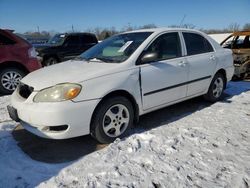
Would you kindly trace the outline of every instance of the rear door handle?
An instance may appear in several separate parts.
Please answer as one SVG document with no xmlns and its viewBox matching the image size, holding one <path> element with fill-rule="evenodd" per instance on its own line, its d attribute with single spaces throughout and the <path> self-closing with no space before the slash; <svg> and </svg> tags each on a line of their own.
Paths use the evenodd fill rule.
<svg viewBox="0 0 250 188">
<path fill-rule="evenodd" d="M 211 55 L 209 59 L 215 61 L 216 59 L 214 55 Z"/>
<path fill-rule="evenodd" d="M 178 66 L 184 67 L 188 64 L 184 61 L 180 61 L 178 64 Z"/>
</svg>

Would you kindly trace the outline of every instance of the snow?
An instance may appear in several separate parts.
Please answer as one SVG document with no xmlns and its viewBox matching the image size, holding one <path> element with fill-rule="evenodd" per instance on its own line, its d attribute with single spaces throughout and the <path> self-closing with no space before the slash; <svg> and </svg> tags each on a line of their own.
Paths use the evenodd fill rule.
<svg viewBox="0 0 250 188">
<path fill-rule="evenodd" d="M 232 34 L 233 33 L 222 33 L 220 34 L 209 34 L 210 37 L 214 39 L 214 40 L 220 44 L 222 41 Z"/>
<path fill-rule="evenodd" d="M 0 97 L 0 181 L 1 187 L 78 187 L 243 187 L 250 187 L 250 82 L 230 82 L 226 91 L 227 97 L 222 101 L 211 105 L 195 100 L 188 103 L 183 103 L 146 115 L 138 127 L 134 129 L 133 134 L 125 139 L 118 139 L 113 143 L 103 149 L 88 154 L 77 160 L 66 163 L 56 164 L 50 164 L 36 161 L 32 159 L 21 150 L 17 144 L 11 133 L 16 124 L 9 119 L 5 107 L 9 102 L 9 97 Z M 183 109 L 187 109 L 186 113 L 180 113 Z M 193 108 L 196 104 L 198 108 Z"/>
</svg>

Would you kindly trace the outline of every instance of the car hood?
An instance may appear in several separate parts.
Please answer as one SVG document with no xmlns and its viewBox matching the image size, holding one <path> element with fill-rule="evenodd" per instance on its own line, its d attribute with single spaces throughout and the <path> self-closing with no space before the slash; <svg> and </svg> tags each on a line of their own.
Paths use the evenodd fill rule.
<svg viewBox="0 0 250 188">
<path fill-rule="evenodd" d="M 21 82 L 34 88 L 35 91 L 39 90 L 56 85 L 56 84 L 65 83 L 77 83 L 90 79 L 104 75 L 112 73 L 117 69 L 119 64 L 110 63 L 92 62 L 89 63 L 85 61 L 81 61 L 71 60 L 62 63 L 42 68 L 29 74 L 21 80 Z"/>
</svg>

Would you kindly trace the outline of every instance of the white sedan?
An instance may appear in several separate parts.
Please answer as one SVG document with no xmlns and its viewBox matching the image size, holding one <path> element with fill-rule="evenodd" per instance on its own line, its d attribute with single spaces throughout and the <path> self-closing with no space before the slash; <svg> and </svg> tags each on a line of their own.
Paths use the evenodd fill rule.
<svg viewBox="0 0 250 188">
<path fill-rule="evenodd" d="M 41 137 L 56 139 L 63 139 L 90 134 L 100 142 L 105 143 L 111 142 L 118 137 L 122 137 L 133 124 L 139 120 L 139 116 L 144 114 L 203 94 L 207 100 L 214 102 L 220 99 L 227 82 L 232 78 L 234 71 L 232 51 L 223 48 L 207 35 L 199 31 L 186 29 L 157 28 L 128 32 L 116 35 L 98 44 L 82 54 L 78 58 L 38 70 L 26 76 L 11 97 L 11 106 L 7 106 L 11 118 L 20 122 L 25 129 Z"/>
</svg>

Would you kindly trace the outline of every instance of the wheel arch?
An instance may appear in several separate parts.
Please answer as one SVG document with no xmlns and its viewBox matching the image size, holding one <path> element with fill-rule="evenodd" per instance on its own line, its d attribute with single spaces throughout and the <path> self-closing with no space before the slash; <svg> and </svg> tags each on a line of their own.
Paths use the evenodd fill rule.
<svg viewBox="0 0 250 188">
<path fill-rule="evenodd" d="M 44 66 L 45 61 L 46 61 L 50 58 L 55 58 L 59 63 L 61 61 L 58 55 L 56 54 L 47 54 L 43 56 L 43 60 L 42 63 L 44 67 L 45 65 Z"/>
<path fill-rule="evenodd" d="M 28 74 L 29 72 L 27 68 L 25 66 L 18 62 L 14 61 L 5 61 L 7 62 L 0 63 L 0 69 L 11 68 L 16 68 L 21 70 L 22 72 L 23 70 L 25 74 Z"/>
<path fill-rule="evenodd" d="M 113 91 L 105 95 L 99 102 L 96 106 L 92 114 L 90 128 L 91 129 L 92 122 L 97 109 L 98 109 L 98 108 L 102 103 L 104 101 L 109 98 L 116 97 L 114 96 L 119 96 L 127 98 L 131 103 L 133 107 L 134 111 L 134 123 L 137 123 L 139 120 L 139 106 L 136 101 L 132 94 L 131 95 L 128 91 L 124 90 L 116 90 L 114 91 Z"/>
<path fill-rule="evenodd" d="M 227 75 L 225 69 L 222 68 L 220 69 L 216 72 L 214 76 L 219 73 L 223 75 L 225 81 L 224 84 L 224 90 L 226 88 L 227 80 Z"/>
</svg>

